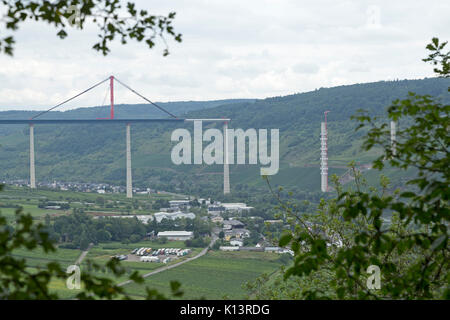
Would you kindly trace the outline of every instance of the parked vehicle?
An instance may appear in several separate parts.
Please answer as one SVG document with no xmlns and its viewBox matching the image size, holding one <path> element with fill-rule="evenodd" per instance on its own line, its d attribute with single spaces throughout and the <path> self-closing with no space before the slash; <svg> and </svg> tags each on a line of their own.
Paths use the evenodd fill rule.
<svg viewBox="0 0 450 320">
<path fill-rule="evenodd" d="M 142 262 L 159 262 L 159 259 L 156 257 L 141 257 L 140 260 Z"/>
</svg>

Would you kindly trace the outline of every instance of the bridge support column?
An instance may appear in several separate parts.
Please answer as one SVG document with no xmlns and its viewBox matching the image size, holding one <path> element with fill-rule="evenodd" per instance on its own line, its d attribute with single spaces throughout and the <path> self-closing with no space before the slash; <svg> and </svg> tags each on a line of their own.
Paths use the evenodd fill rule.
<svg viewBox="0 0 450 320">
<path fill-rule="evenodd" d="M 30 124 L 30 188 L 34 189 L 36 188 L 35 169 L 35 162 L 34 143 L 34 128 L 33 124 Z"/>
<path fill-rule="evenodd" d="M 127 123 L 126 128 L 126 194 L 127 198 L 132 198 L 132 179 L 131 160 L 131 142 L 130 125 L 131 124 Z"/>
<path fill-rule="evenodd" d="M 228 131 L 227 133 L 228 125 L 226 121 L 223 128 L 224 132 L 224 194 L 229 194 L 230 192 L 229 169 L 228 156 Z"/>
<path fill-rule="evenodd" d="M 396 156 L 396 122 L 391 120 L 390 125 L 391 141 L 392 155 Z"/>
</svg>

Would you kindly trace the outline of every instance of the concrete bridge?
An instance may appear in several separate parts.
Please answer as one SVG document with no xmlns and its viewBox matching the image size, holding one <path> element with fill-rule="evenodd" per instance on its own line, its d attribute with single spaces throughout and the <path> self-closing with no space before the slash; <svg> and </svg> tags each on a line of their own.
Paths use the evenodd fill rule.
<svg viewBox="0 0 450 320">
<path fill-rule="evenodd" d="M 193 119 L 179 118 L 146 98 L 117 79 L 111 76 L 71 98 L 45 111 L 41 112 L 35 116 L 29 119 L 0 119 L 0 124 L 9 125 L 28 124 L 30 132 L 29 136 L 30 140 L 29 144 L 30 148 L 29 156 L 30 164 L 30 188 L 36 189 L 36 174 L 34 140 L 34 125 L 57 124 L 65 125 L 70 124 L 100 124 L 105 125 L 126 124 L 126 196 L 132 199 L 132 175 L 131 152 L 131 123 L 175 122 L 191 122 L 195 121 L 214 122 L 224 122 L 224 137 L 226 137 L 227 128 L 229 119 Z M 70 101 L 109 80 L 110 82 L 111 101 L 110 118 L 84 119 L 36 119 L 40 116 Z M 154 106 L 171 116 L 170 118 L 148 119 L 120 119 L 114 118 L 114 81 L 116 81 Z M 224 167 L 224 194 L 230 193 L 229 172 L 228 164 L 226 159 L 228 159 L 226 147 L 224 152 L 225 156 Z"/>
</svg>

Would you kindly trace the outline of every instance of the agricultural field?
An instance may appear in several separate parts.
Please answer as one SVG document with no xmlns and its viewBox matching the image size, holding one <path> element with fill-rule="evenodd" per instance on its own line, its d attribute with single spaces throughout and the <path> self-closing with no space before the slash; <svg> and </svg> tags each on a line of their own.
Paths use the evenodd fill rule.
<svg viewBox="0 0 450 320">
<path fill-rule="evenodd" d="M 168 264 L 158 263 L 135 262 L 126 260 L 121 262 L 121 265 L 126 268 L 127 272 L 123 276 L 117 277 L 111 273 L 100 271 L 88 271 L 87 259 L 102 267 L 112 256 L 122 254 L 129 254 L 131 246 L 140 247 L 142 246 L 156 248 L 156 244 L 148 241 L 139 244 L 123 245 L 118 243 L 116 248 L 110 249 L 104 249 L 105 244 L 97 245 L 91 248 L 80 267 L 81 272 L 89 272 L 93 275 L 114 279 L 117 284 L 128 280 L 128 275 L 135 271 L 142 275 L 164 266 L 179 262 L 197 254 L 203 249 L 199 248 L 193 248 L 191 253 L 187 256 L 172 260 Z M 13 256 L 22 258 L 26 260 L 27 270 L 34 272 L 45 268 L 48 263 L 53 262 L 58 262 L 64 270 L 70 265 L 73 265 L 80 255 L 82 251 L 71 249 L 63 249 L 59 248 L 56 252 L 48 253 L 44 253 L 42 249 L 30 251 L 24 250 L 15 250 Z M 80 291 L 76 290 L 71 290 L 67 288 L 65 281 L 59 279 L 55 279 L 50 282 L 49 287 L 52 292 L 57 293 L 61 299 L 71 299 Z M 165 247 L 184 248 L 184 243 L 175 241 L 165 245 Z M 107 245 L 114 245 L 110 243 Z"/>
<path fill-rule="evenodd" d="M 107 249 L 105 250 L 124 249 L 128 252 L 136 248 L 144 247 L 148 247 L 156 249 L 169 247 L 172 248 L 186 248 L 184 241 L 171 241 L 163 244 L 156 241 L 140 241 L 140 242 L 124 244 L 125 243 L 116 242 L 100 243 L 96 246 L 92 248 L 95 250 L 96 248 Z"/>
<path fill-rule="evenodd" d="M 244 298 L 246 293 L 242 286 L 245 282 L 253 280 L 264 272 L 270 274 L 277 271 L 281 263 L 279 254 L 256 252 L 228 252 L 210 251 L 207 255 L 179 266 L 173 269 L 164 271 L 146 278 L 144 285 L 128 284 L 124 288 L 134 299 L 142 299 L 145 295 L 145 286 L 156 289 L 165 294 L 169 294 L 170 281 L 176 280 L 180 282 L 185 293 L 184 298 L 200 298 L 213 299 L 232 298 L 239 299 Z M 47 214 L 51 219 L 59 215 L 71 214 L 74 208 L 100 213 L 108 211 L 117 214 L 125 213 L 140 214 L 152 214 L 152 210 L 147 208 L 158 198 L 173 199 L 174 195 L 140 195 L 131 200 L 119 194 L 103 194 L 79 192 L 44 190 L 40 189 L 34 190 L 21 187 L 7 186 L 0 196 L 0 212 L 10 220 L 14 219 L 14 211 L 21 206 L 25 212 L 31 214 L 34 219 L 43 221 Z M 155 249 L 162 248 L 186 248 L 184 241 L 170 241 L 166 243 L 146 240 L 134 243 L 119 242 L 119 241 L 99 243 L 92 247 L 80 266 L 82 272 L 89 272 L 103 277 L 112 278 L 117 284 L 128 280 L 128 275 L 135 271 L 143 275 L 168 264 L 124 260 L 120 263 L 127 269 L 127 273 L 119 278 L 108 272 L 88 270 L 88 260 L 102 266 L 114 255 L 130 254 L 133 249 L 143 247 Z M 59 262 L 63 269 L 74 264 L 81 254 L 80 250 L 60 248 L 57 252 L 46 254 L 41 250 L 28 251 L 24 250 L 17 250 L 13 255 L 26 259 L 27 268 L 34 271 L 45 267 L 47 263 L 54 261 Z M 77 294 L 78 290 L 69 290 L 63 280 L 55 279 L 50 284 L 51 291 L 57 293 L 63 299 L 71 299 Z M 39 208 L 43 201 L 62 201 L 70 203 L 70 209 L 64 210 L 56 210 Z M 203 248 L 192 248 L 192 252 L 187 257 L 178 257 L 171 260 L 168 266 L 196 255 L 200 252 Z M 97 198 L 102 198 L 101 203 Z"/>
<path fill-rule="evenodd" d="M 170 270 L 164 271 L 146 278 L 144 284 L 140 285 L 132 283 L 125 286 L 126 292 L 136 299 L 143 299 L 145 286 L 156 289 L 165 294 L 170 295 L 170 281 L 176 280 L 181 283 L 184 292 L 183 299 L 241 299 L 245 298 L 246 293 L 242 286 L 245 282 L 253 280 L 263 273 L 272 274 L 276 272 L 282 264 L 279 254 L 273 253 L 251 252 L 232 252 L 210 251 L 204 256 Z M 74 263 L 81 253 L 80 250 L 60 249 L 55 253 L 45 254 L 39 250 L 31 252 L 17 251 L 15 255 L 25 258 L 30 271 L 42 268 L 49 262 L 56 261 L 64 268 Z M 124 275 L 118 278 L 109 273 L 98 271 L 91 274 L 106 277 L 114 277 L 116 284 L 127 280 L 127 274 L 136 271 L 142 275 L 167 265 L 160 263 L 154 263 L 134 262 L 125 260 L 120 263 L 129 271 Z M 94 246 L 89 252 L 81 266 L 81 272 L 87 269 L 86 259 L 103 266 L 113 254 L 129 254 L 129 249 L 104 249 L 100 246 Z M 63 280 L 55 279 L 50 284 L 51 291 L 57 293 L 61 299 L 71 299 L 77 294 L 79 290 L 69 290 Z M 195 248 L 188 258 L 200 253 L 201 248 Z M 172 260 L 168 265 L 181 261 L 184 257 L 177 260 Z M 171 245 L 165 247 L 177 247 Z"/>
<path fill-rule="evenodd" d="M 41 249 L 31 250 L 17 249 L 13 252 L 13 256 L 17 258 L 23 258 L 26 262 L 27 270 L 31 272 L 35 272 L 39 270 L 45 269 L 47 264 L 51 262 L 58 262 L 64 271 L 69 265 L 73 265 L 81 253 L 81 250 L 61 249 L 61 248 L 54 252 L 46 253 Z M 65 299 L 72 297 L 75 291 L 67 289 L 65 281 L 59 279 L 55 279 L 50 282 L 49 287 L 51 292 L 57 293 L 60 298 Z"/>
<path fill-rule="evenodd" d="M 25 258 L 27 266 L 32 267 L 41 267 L 45 266 L 49 262 L 55 261 L 60 263 L 62 267 L 66 267 L 74 263 L 81 253 L 81 251 L 79 250 L 65 249 L 59 248 L 54 252 L 45 253 L 42 249 L 36 249 L 31 251 L 23 249 L 15 249 L 12 255 L 16 257 Z"/>
<path fill-rule="evenodd" d="M 151 276 L 145 280 L 145 285 L 166 294 L 170 293 L 169 282 L 175 280 L 179 281 L 182 285 L 182 289 L 184 292 L 183 299 L 221 299 L 225 298 L 234 299 L 245 299 L 246 293 L 242 286 L 245 282 L 253 280 L 264 273 L 270 274 L 276 272 L 282 264 L 280 260 L 280 255 L 275 253 L 251 252 L 233 252 L 209 251 L 205 256 L 170 270 Z M 142 287 L 135 284 L 126 285 L 126 292 L 137 299 L 143 296 L 143 291 Z"/>
<path fill-rule="evenodd" d="M 157 199 L 170 200 L 177 196 L 169 194 L 134 195 L 133 199 L 126 198 L 124 194 L 115 194 L 111 193 L 103 194 L 99 194 L 95 192 L 81 192 L 54 190 L 48 190 L 40 188 L 33 190 L 29 188 L 6 185 L 0 195 L 0 213 L 10 221 L 14 219 L 15 212 L 19 207 L 23 208 L 23 212 L 31 214 L 35 220 L 43 220 L 47 213 L 51 218 L 60 215 L 70 214 L 73 209 L 83 209 L 87 214 L 96 215 L 116 215 L 127 214 L 144 215 L 151 214 L 159 210 L 151 207 Z M 43 201 L 52 202 L 66 202 L 71 207 L 68 209 L 51 209 L 39 208 L 39 204 Z"/>
<path fill-rule="evenodd" d="M 32 217 L 37 220 L 43 219 L 43 218 L 47 213 L 49 214 L 53 214 L 56 212 L 49 212 L 49 210 L 42 209 L 37 207 L 37 204 L 26 204 L 16 203 L 12 202 L 14 203 L 10 205 L 7 206 L 9 207 L 1 207 L 0 210 L 1 214 L 9 221 L 14 220 L 16 209 L 17 211 L 18 207 L 22 207 L 23 211 L 23 212 L 31 214 Z"/>
</svg>

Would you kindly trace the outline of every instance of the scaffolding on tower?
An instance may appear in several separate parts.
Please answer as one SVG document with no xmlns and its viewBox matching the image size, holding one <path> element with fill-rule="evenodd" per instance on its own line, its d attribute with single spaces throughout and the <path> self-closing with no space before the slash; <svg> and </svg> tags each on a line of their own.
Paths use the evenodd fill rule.
<svg viewBox="0 0 450 320">
<path fill-rule="evenodd" d="M 328 147 L 327 142 L 328 138 L 327 125 L 327 114 L 331 111 L 325 111 L 324 114 L 325 117 L 325 121 L 321 123 L 321 164 L 320 168 L 321 174 L 321 191 L 323 192 L 327 192 L 329 191 L 328 182 Z"/>
</svg>

